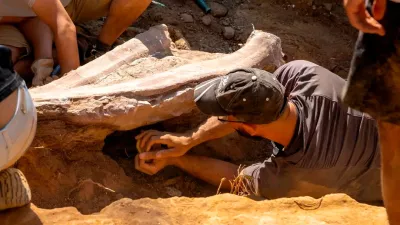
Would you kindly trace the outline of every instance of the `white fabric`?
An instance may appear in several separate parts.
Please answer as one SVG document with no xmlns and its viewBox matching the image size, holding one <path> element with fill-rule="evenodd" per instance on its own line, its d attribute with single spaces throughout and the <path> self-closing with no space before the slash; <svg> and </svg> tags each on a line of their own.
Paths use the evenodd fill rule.
<svg viewBox="0 0 400 225">
<path fill-rule="evenodd" d="M 36 132 L 37 120 L 37 113 L 31 97 L 27 88 L 24 82 L 18 90 L 18 101 L 16 109 L 14 115 L 7 125 L 0 129 L 0 171 L 5 169 L 13 165 L 26 151 L 32 142 Z"/>
</svg>

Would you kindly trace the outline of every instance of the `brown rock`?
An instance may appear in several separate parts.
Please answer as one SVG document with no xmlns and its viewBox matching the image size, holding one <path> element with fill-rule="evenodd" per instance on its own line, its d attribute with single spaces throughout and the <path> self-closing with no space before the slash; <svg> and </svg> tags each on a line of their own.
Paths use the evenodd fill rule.
<svg viewBox="0 0 400 225">
<path fill-rule="evenodd" d="M 209 26 L 210 25 L 212 21 L 212 17 L 209 15 L 205 15 L 207 16 L 203 16 L 202 19 L 202 23 L 207 26 Z"/>
<path fill-rule="evenodd" d="M 332 11 L 333 5 L 332 3 L 325 3 L 323 4 L 326 10 L 331 11 Z"/>
<path fill-rule="evenodd" d="M 211 14 L 215 17 L 223 17 L 227 15 L 228 11 L 228 9 L 223 5 L 219 3 L 214 2 L 210 2 L 209 5 L 211 9 Z"/>
<path fill-rule="evenodd" d="M 181 14 L 182 21 L 186 23 L 193 23 L 194 21 L 193 16 L 189 14 L 185 13 L 183 14 Z"/>
<path fill-rule="evenodd" d="M 223 31 L 223 35 L 225 39 L 229 39 L 228 40 L 233 38 L 235 35 L 235 30 L 231 27 L 224 27 Z"/>
</svg>

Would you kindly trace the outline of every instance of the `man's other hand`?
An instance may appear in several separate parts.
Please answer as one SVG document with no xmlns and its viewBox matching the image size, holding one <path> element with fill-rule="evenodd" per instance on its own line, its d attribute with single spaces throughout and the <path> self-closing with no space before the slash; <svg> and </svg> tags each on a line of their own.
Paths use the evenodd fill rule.
<svg viewBox="0 0 400 225">
<path fill-rule="evenodd" d="M 365 33 L 369 33 L 378 34 L 382 36 L 385 36 L 385 31 L 382 25 L 377 21 L 383 18 L 386 8 L 386 0 L 375 0 L 373 6 L 373 17 L 366 9 L 365 0 L 344 0 L 344 6 L 348 17 L 351 24 L 356 28 L 361 31 Z"/>
<path fill-rule="evenodd" d="M 151 162 L 149 162 L 146 160 L 140 159 L 139 155 L 138 154 L 135 158 L 134 163 L 135 165 L 135 169 L 141 172 L 145 173 L 149 175 L 153 175 L 157 173 L 161 170 L 165 168 L 167 166 L 171 165 L 170 161 L 172 160 L 170 159 L 161 159 L 151 160 Z"/>
<path fill-rule="evenodd" d="M 181 134 L 175 134 L 153 130 L 149 130 L 142 133 L 135 137 L 138 142 L 138 149 L 141 153 L 139 156 L 141 160 L 162 159 L 173 157 L 178 157 L 183 155 L 192 147 L 190 139 L 187 135 Z M 163 149 L 156 151 L 151 151 L 154 145 L 165 145 L 169 148 Z"/>
</svg>

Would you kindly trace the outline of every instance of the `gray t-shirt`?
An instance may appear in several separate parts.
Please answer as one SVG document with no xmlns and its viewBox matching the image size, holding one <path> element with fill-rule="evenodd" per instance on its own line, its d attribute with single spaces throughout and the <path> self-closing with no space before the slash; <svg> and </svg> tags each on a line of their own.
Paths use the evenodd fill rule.
<svg viewBox="0 0 400 225">
<path fill-rule="evenodd" d="M 279 67 L 275 74 L 285 88 L 285 94 L 290 102 L 296 105 L 298 113 L 298 119 L 295 132 L 290 143 L 285 149 L 281 149 L 278 154 L 263 162 L 251 166 L 245 169 L 244 173 L 254 177 L 253 184 L 260 195 L 267 198 L 289 197 L 306 195 L 316 197 L 320 197 L 327 194 L 340 192 L 345 193 L 360 201 L 378 201 L 382 200 L 380 186 L 380 156 L 377 127 L 375 121 L 368 115 L 349 108 L 340 102 L 340 98 L 345 82 L 342 78 L 315 64 L 305 61 L 294 61 Z"/>
<path fill-rule="evenodd" d="M 0 0 L 0 19 L 1 21 L 1 17 L 9 16 L 18 17 L 32 17 L 36 16 L 36 15 L 31 8 L 35 2 L 35 0 Z M 71 1 L 72 0 L 55 0 L 57 1 L 61 1 L 61 2 L 64 7 L 68 5 Z"/>
</svg>

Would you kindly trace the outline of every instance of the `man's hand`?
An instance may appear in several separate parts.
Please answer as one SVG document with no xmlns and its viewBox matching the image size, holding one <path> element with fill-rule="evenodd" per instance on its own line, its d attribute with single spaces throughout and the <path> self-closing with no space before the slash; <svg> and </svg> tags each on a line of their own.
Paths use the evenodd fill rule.
<svg viewBox="0 0 400 225">
<path fill-rule="evenodd" d="M 385 31 L 382 25 L 377 21 L 383 18 L 386 8 L 386 0 L 374 0 L 373 11 L 374 17 L 372 17 L 366 9 L 365 0 L 344 0 L 344 6 L 350 22 L 353 26 L 363 32 L 367 33 L 371 33 L 378 34 L 382 36 L 385 35 Z"/>
<path fill-rule="evenodd" d="M 138 154 L 135 158 L 135 169 L 141 172 L 145 173 L 149 175 L 153 175 L 157 173 L 161 170 L 165 168 L 167 166 L 172 165 L 171 162 L 173 160 L 169 159 L 159 159 L 153 160 L 150 162 L 146 162 L 146 160 L 140 159 L 139 155 Z"/>
<path fill-rule="evenodd" d="M 178 157 L 183 155 L 192 147 L 191 144 L 192 144 L 189 137 L 185 135 L 181 134 L 175 134 L 157 131 L 155 130 L 149 130 L 142 133 L 135 137 L 139 143 L 139 148 L 144 152 L 139 155 L 141 160 L 159 159 L 163 159 L 171 157 Z M 167 145 L 168 149 L 157 151 L 150 151 L 154 145 Z"/>
</svg>

